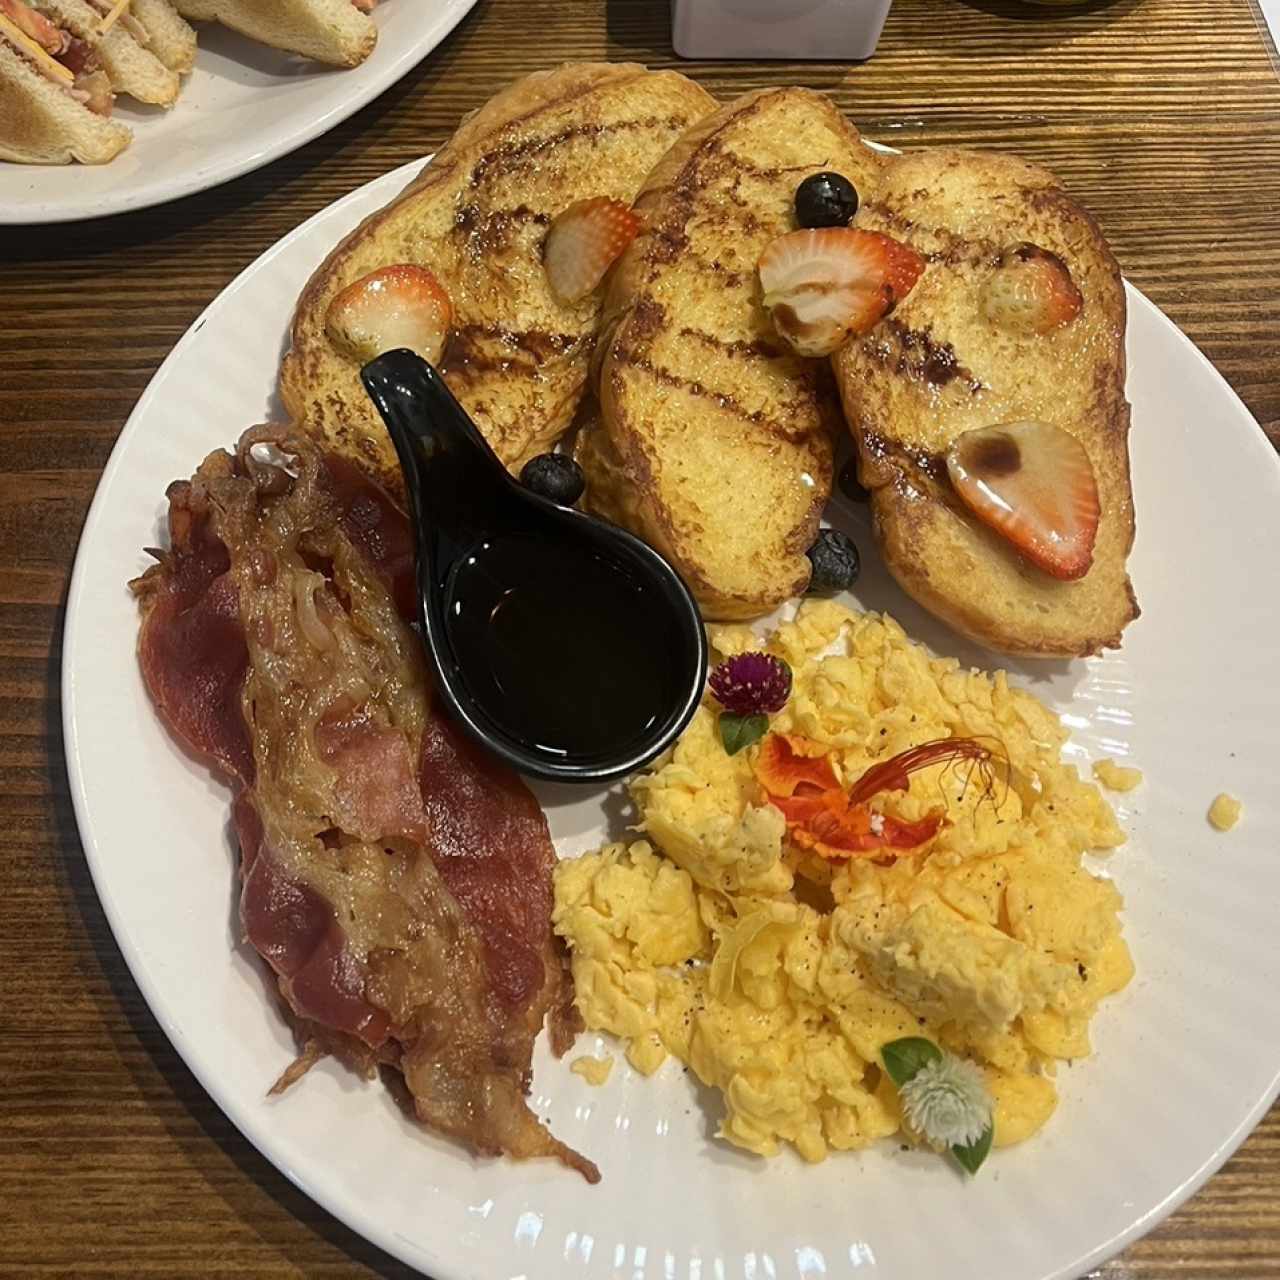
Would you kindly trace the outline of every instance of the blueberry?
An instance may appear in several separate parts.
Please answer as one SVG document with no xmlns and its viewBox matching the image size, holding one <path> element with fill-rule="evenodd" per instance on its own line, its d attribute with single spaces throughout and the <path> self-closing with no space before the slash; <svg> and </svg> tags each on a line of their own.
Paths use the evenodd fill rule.
<svg viewBox="0 0 1280 1280">
<path fill-rule="evenodd" d="M 858 478 L 856 459 L 850 459 L 842 468 L 838 477 L 838 485 L 842 493 L 851 501 L 862 503 L 869 501 L 870 493 L 861 483 Z"/>
<path fill-rule="evenodd" d="M 573 458 L 566 454 L 558 453 L 545 453 L 531 458 L 524 466 L 520 474 L 520 482 L 533 492 L 563 506 L 573 506 L 585 491 L 585 478 L 581 468 Z"/>
<path fill-rule="evenodd" d="M 839 173 L 826 171 L 809 176 L 798 186 L 795 197 L 795 210 L 798 223 L 803 228 L 814 228 L 847 226 L 857 211 L 859 201 L 857 191 L 849 180 Z"/>
<path fill-rule="evenodd" d="M 832 529 L 825 528 L 820 530 L 817 538 L 807 553 L 812 566 L 811 578 L 806 594 L 826 596 L 851 588 L 860 575 L 860 560 L 856 546 L 847 535 Z"/>
</svg>

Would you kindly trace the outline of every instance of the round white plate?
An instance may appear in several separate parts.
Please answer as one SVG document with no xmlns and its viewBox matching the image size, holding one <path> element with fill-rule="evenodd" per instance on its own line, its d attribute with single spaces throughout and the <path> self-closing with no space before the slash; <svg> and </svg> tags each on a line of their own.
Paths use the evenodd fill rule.
<svg viewBox="0 0 1280 1280">
<path fill-rule="evenodd" d="M 186 79 L 177 103 L 167 112 L 118 97 L 115 117 L 135 132 L 132 144 L 108 165 L 25 166 L 0 160 L 0 224 L 54 223 L 108 215 L 148 207 L 220 185 L 292 151 L 338 125 L 402 77 L 439 45 L 477 0 L 381 0 L 373 14 L 379 28 L 379 42 L 367 61 L 353 69 L 333 69 L 274 50 L 213 24 L 199 24 L 199 51 L 194 71 Z"/>
<path fill-rule="evenodd" d="M 1095 1019 L 1095 1057 L 1060 1071 L 1062 1104 L 1044 1134 L 1026 1145 L 995 1154 L 971 1182 L 934 1157 L 881 1147 L 807 1167 L 791 1155 L 760 1162 L 713 1140 L 716 1104 L 673 1065 L 645 1081 L 620 1060 L 605 1088 L 594 1090 L 541 1048 L 535 1060 L 534 1105 L 562 1138 L 600 1163 L 604 1181 L 594 1189 L 553 1163 L 476 1160 L 404 1120 L 386 1091 L 324 1063 L 281 1099 L 265 1091 L 292 1054 L 290 1037 L 266 997 L 255 960 L 238 943 L 227 793 L 174 747 L 152 712 L 135 666 L 136 611 L 124 583 L 148 562 L 140 548 L 157 542 L 165 486 L 273 411 L 277 359 L 297 293 L 334 241 L 409 181 L 408 167 L 361 189 L 310 220 L 245 271 L 190 329 L 160 370 L 119 438 L 86 524 L 69 599 L 62 690 L 71 783 L 86 854 L 115 935 L 150 1006 L 183 1058 L 236 1125 L 292 1180 L 359 1232 L 437 1279 L 777 1280 L 852 1275 L 895 1280 L 1072 1280 L 1173 1209 L 1227 1157 L 1275 1096 L 1280 1055 L 1280 949 L 1274 942 L 1274 904 L 1280 900 L 1279 813 L 1274 765 L 1280 694 L 1273 663 L 1280 612 L 1273 555 L 1280 544 L 1280 466 L 1244 406 L 1186 338 L 1136 291 L 1130 291 L 1132 443 L 1139 535 L 1130 566 L 1144 610 L 1119 653 L 1067 665 L 1010 664 L 1013 677 L 1058 707 L 1073 732 L 1070 756 L 1081 764 L 1105 754 L 1138 763 L 1148 781 L 1117 805 L 1132 840 L 1108 863 L 1127 900 L 1126 927 L 1139 977 Z M 914 636 L 967 661 L 997 665 L 921 614 L 886 578 L 864 530 L 865 566 L 857 601 L 894 612 Z M 601 795 L 567 790 L 541 792 L 561 854 L 579 853 L 603 836 Z M 1229 836 L 1211 832 L 1204 811 L 1223 788 L 1243 798 L 1246 816 Z M 832 518 L 857 529 L 862 514 L 848 507 Z"/>
</svg>

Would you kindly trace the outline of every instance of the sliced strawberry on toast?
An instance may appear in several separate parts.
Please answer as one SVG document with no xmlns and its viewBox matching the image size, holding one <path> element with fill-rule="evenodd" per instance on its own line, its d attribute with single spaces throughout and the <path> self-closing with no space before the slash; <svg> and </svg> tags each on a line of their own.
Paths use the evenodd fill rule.
<svg viewBox="0 0 1280 1280">
<path fill-rule="evenodd" d="M 400 262 L 365 275 L 340 292 L 331 302 L 326 317 L 326 332 L 334 346 L 362 365 L 387 351 L 406 347 L 433 364 L 439 363 L 452 321 L 452 306 L 447 292 L 433 273 L 420 266 Z"/>
<path fill-rule="evenodd" d="M 612 265 L 636 236 L 641 224 L 640 217 L 622 202 L 604 197 L 593 197 L 575 202 L 555 218 L 547 234 L 544 249 L 544 262 L 550 286 L 557 297 L 569 303 L 581 301 L 597 288 Z"/>
<path fill-rule="evenodd" d="M 758 268 L 764 304 L 779 335 L 801 356 L 820 357 L 832 354 L 849 338 L 867 333 L 911 291 L 925 266 L 925 260 L 915 250 L 885 234 L 849 228 L 826 228 L 791 232 L 771 242 L 759 259 Z"/>
<path fill-rule="evenodd" d="M 1064 262 L 1057 255 L 1030 244 L 1024 244 L 1006 255 L 984 286 L 981 301 L 983 313 L 989 322 L 1014 334 L 1043 336 L 1075 319 L 1082 309 L 1083 299 Z"/>
<path fill-rule="evenodd" d="M 1093 469 L 1084 447 L 1065 429 L 1037 421 L 967 431 L 954 441 L 947 455 L 947 468 L 957 493 L 978 518 L 999 532 L 1030 562 L 1056 579 L 1080 579 L 1091 567 L 1100 513 L 1098 491 Z"/>
</svg>

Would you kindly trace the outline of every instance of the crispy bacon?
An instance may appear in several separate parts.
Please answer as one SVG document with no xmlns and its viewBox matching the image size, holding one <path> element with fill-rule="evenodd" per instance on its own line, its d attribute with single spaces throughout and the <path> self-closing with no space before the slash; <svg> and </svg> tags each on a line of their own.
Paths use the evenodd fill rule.
<svg viewBox="0 0 1280 1280">
<path fill-rule="evenodd" d="M 512 1010 L 529 1007 L 547 980 L 544 947 L 540 945 L 540 923 L 549 919 L 553 905 L 551 874 L 554 856 L 545 835 L 545 818 L 533 797 L 517 777 L 464 736 L 450 720 L 437 715 L 429 720 L 423 735 L 420 774 L 427 824 L 433 835 L 433 858 L 446 885 L 472 920 L 480 924 L 492 987 L 501 1001 Z M 494 877 L 486 852 L 493 844 L 502 847 L 511 875 L 505 879 Z"/>
<path fill-rule="evenodd" d="M 98 55 L 93 45 L 86 41 L 70 35 L 64 35 L 65 45 L 57 60 L 78 78 L 84 74 L 96 70 L 99 65 Z"/>
<path fill-rule="evenodd" d="M 262 857 L 263 825 L 249 794 L 242 792 L 234 802 L 233 815 L 241 852 L 241 918 L 246 937 L 277 974 L 282 993 L 297 1015 L 337 1032 L 355 1037 L 374 1050 L 386 1042 L 389 1031 L 388 1015 L 364 998 L 364 976 L 348 946 L 331 904 L 305 881 L 289 877 L 276 858 Z"/>
<path fill-rule="evenodd" d="M 342 529 L 351 542 L 387 583 L 400 616 L 408 622 L 416 618 L 415 557 L 412 532 L 407 520 L 385 491 L 371 483 L 357 467 L 341 456 L 329 454 L 324 460 L 322 484 L 335 503 Z"/>
<path fill-rule="evenodd" d="M 424 841 L 428 830 L 415 762 L 404 734 L 379 724 L 368 702 L 353 707 L 342 701 L 323 712 L 315 723 L 314 736 L 318 758 L 335 771 L 332 794 L 334 811 L 330 814 L 335 826 L 368 839 L 395 836 Z"/>
<path fill-rule="evenodd" d="M 240 620 L 237 590 L 229 574 L 230 561 L 225 546 L 210 532 L 207 494 L 180 480 L 168 488 L 170 551 L 153 553 L 160 561 L 132 585 L 145 610 L 139 641 L 139 660 L 151 697 L 162 720 L 185 747 L 233 781 L 247 786 L 254 778 L 253 756 L 240 699 L 249 661 Z"/>
<path fill-rule="evenodd" d="M 270 965 L 305 1048 L 279 1084 L 286 1087 L 326 1050 L 369 1072 L 380 1061 L 402 1071 L 419 1118 L 487 1153 L 554 1155 L 595 1181 L 596 1167 L 552 1137 L 526 1105 L 533 1039 L 550 1013 L 554 1048 L 567 1048 L 567 978 L 550 929 L 552 850 L 544 818 L 525 786 L 430 708 L 421 644 L 405 622 L 413 603 L 412 551 L 405 517 L 362 476 L 279 427 L 247 431 L 235 455 L 211 454 L 193 479 L 170 487 L 170 548 L 134 586 L 143 604 L 140 663 L 158 712 L 179 740 L 226 775 L 236 791 L 235 820 L 241 847 L 241 915 L 246 937 Z"/>
</svg>

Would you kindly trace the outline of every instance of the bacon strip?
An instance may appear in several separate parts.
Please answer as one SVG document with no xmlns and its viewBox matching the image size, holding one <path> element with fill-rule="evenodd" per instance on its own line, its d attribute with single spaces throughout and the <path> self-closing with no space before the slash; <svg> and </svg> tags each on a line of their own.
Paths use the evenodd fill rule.
<svg viewBox="0 0 1280 1280">
<path fill-rule="evenodd" d="M 520 780 L 478 750 L 429 705 L 420 643 L 404 621 L 413 606 L 412 547 L 406 520 L 386 497 L 350 467 L 322 458 L 309 443 L 278 428 L 256 428 L 244 435 L 235 456 L 211 454 L 193 479 L 170 487 L 170 548 L 134 586 L 144 608 L 139 650 L 144 679 L 161 717 L 179 740 L 226 775 L 235 790 L 235 821 L 241 845 L 242 921 L 246 936 L 272 968 L 293 1020 L 309 1043 L 281 1086 L 303 1073 L 322 1047 L 365 1069 L 383 1061 L 402 1070 L 419 1118 L 483 1152 L 556 1156 L 594 1182 L 596 1167 L 552 1137 L 525 1104 L 534 1038 L 550 1012 L 554 1048 L 567 1047 L 569 986 L 550 928 L 552 850 L 544 817 Z M 259 444 L 292 457 L 296 478 L 257 457 Z"/>
<path fill-rule="evenodd" d="M 225 546 L 209 532 L 207 497 L 182 480 L 168 489 L 170 552 L 152 552 L 160 561 L 132 585 L 143 605 L 144 619 L 139 638 L 139 660 L 147 687 L 162 721 L 186 748 L 233 781 L 247 786 L 254 777 L 253 754 L 240 701 L 249 658 L 240 622 L 237 590 L 228 573 L 230 562 Z"/>
<path fill-rule="evenodd" d="M 288 1005 L 301 1017 L 360 1040 L 374 1050 L 386 1043 L 391 1028 L 388 1016 L 364 998 L 364 974 L 349 949 L 330 902 L 304 882 L 287 876 L 276 859 L 262 856 L 263 826 L 253 802 L 244 791 L 234 801 L 233 815 L 241 852 L 241 917 L 246 937 L 276 973 Z"/>
</svg>

